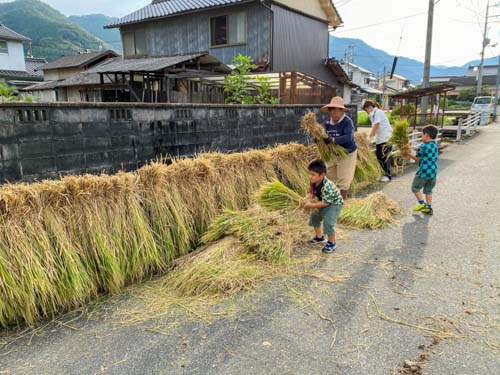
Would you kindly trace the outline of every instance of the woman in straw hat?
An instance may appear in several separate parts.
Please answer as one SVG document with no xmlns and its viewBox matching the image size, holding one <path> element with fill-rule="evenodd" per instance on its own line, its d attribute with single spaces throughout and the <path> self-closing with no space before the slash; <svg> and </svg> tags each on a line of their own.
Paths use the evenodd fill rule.
<svg viewBox="0 0 500 375">
<path fill-rule="evenodd" d="M 324 124 L 328 137 L 325 141 L 334 143 L 345 148 L 348 155 L 340 160 L 328 165 L 328 170 L 327 177 L 335 182 L 339 188 L 344 199 L 346 199 L 349 188 L 354 176 L 357 158 L 357 145 L 354 136 L 354 128 L 352 120 L 344 113 L 348 110 L 344 105 L 344 101 L 341 97 L 337 96 L 332 98 L 330 103 L 321 108 L 321 112 L 329 113 L 331 119 Z"/>
</svg>

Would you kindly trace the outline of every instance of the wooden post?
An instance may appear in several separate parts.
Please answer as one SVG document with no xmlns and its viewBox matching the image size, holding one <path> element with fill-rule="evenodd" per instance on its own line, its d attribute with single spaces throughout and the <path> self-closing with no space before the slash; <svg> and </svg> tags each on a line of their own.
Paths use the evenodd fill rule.
<svg viewBox="0 0 500 375">
<path fill-rule="evenodd" d="M 286 85 L 287 79 L 285 75 L 281 73 L 279 73 L 279 92 L 280 104 L 286 104 L 285 101 Z"/>
<path fill-rule="evenodd" d="M 459 142 L 461 141 L 462 129 L 463 122 L 463 118 L 460 118 L 458 122 L 457 128 L 456 141 Z"/>
<path fill-rule="evenodd" d="M 296 72 L 292 72 L 291 74 L 291 78 L 290 97 L 290 104 L 296 104 L 297 90 L 297 74 Z"/>
</svg>

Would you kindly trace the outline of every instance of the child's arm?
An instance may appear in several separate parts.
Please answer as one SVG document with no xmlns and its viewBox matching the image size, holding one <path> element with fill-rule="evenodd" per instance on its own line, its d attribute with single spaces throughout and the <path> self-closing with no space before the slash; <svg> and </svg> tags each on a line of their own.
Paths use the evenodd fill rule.
<svg viewBox="0 0 500 375">
<path fill-rule="evenodd" d="M 304 208 L 310 209 L 321 208 L 327 207 L 330 205 L 320 201 L 318 202 L 307 202 L 304 204 Z"/>
</svg>

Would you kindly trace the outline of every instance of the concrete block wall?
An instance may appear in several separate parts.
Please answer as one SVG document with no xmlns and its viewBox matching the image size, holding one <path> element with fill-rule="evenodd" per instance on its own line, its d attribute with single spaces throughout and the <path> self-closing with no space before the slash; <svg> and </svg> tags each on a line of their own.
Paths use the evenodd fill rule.
<svg viewBox="0 0 500 375">
<path fill-rule="evenodd" d="M 319 112 L 319 107 L 298 105 L 290 106 L 243 106 L 182 104 L 178 105 L 119 103 L 8 103 L 0 105 L 0 182 L 32 181 L 36 179 L 57 178 L 62 175 L 88 173 L 115 172 L 121 169 L 133 170 L 160 156 L 190 156 L 203 151 L 220 151 L 224 152 L 239 151 L 251 148 L 260 148 L 279 143 L 307 142 L 300 128 L 300 118 L 308 111 Z"/>
</svg>

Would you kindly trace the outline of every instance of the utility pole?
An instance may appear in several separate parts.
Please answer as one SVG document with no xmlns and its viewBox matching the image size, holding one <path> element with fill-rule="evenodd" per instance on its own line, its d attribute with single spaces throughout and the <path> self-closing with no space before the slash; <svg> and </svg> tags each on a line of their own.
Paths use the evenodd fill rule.
<svg viewBox="0 0 500 375">
<path fill-rule="evenodd" d="M 386 68 L 384 64 L 383 77 L 382 94 L 382 99 L 381 97 L 382 102 L 381 104 L 384 109 L 385 105 L 385 100 L 386 82 Z"/>
<path fill-rule="evenodd" d="M 476 96 L 480 96 L 482 89 L 482 77 L 484 61 L 484 56 L 485 48 L 489 43 L 487 36 L 488 15 L 490 6 L 489 7 L 489 2 L 488 0 L 486 11 L 485 23 L 484 28 L 482 47 L 481 58 L 478 75 L 477 86 Z"/>
<path fill-rule="evenodd" d="M 500 79 L 500 54 L 498 57 L 498 63 L 496 81 L 496 85 L 494 102 L 493 113 L 494 119 L 496 119 L 497 115 L 497 108 L 498 98 Z"/>
<path fill-rule="evenodd" d="M 431 53 L 432 45 L 433 21 L 434 11 L 434 0 L 429 0 L 428 13 L 427 27 L 426 44 L 425 56 L 423 78 L 423 88 L 429 88 L 430 72 Z M 423 96 L 422 99 L 421 106 L 422 120 L 425 121 L 426 116 L 427 112 L 428 102 L 428 97 Z"/>
</svg>

